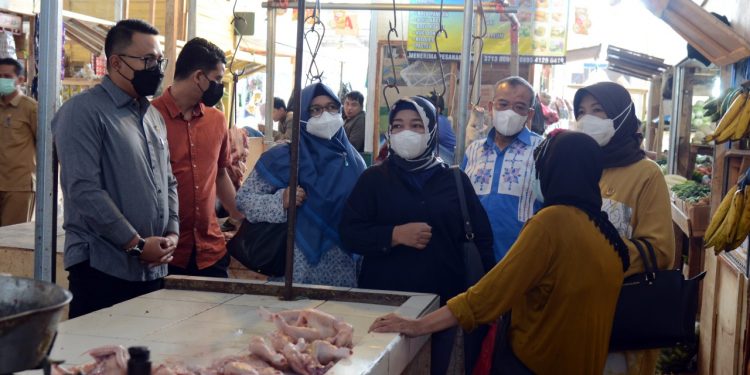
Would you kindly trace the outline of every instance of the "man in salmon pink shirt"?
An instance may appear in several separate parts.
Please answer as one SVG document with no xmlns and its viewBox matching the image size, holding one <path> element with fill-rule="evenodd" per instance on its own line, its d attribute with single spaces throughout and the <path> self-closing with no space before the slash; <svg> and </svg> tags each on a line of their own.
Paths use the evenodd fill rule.
<svg viewBox="0 0 750 375">
<path fill-rule="evenodd" d="M 194 38 L 186 43 L 176 60 L 174 82 L 151 104 L 157 108 L 165 120 L 172 168 L 178 183 L 180 235 L 173 259 L 169 265 L 169 274 L 217 277 L 226 277 L 229 260 L 225 239 L 220 229 L 215 210 L 217 196 L 233 219 L 240 220 L 244 217 L 235 207 L 235 190 L 226 169 L 230 164 L 230 147 L 225 117 L 222 112 L 212 107 L 222 98 L 224 88 L 222 82 L 226 61 L 223 51 L 211 42 L 201 38 Z"/>
</svg>

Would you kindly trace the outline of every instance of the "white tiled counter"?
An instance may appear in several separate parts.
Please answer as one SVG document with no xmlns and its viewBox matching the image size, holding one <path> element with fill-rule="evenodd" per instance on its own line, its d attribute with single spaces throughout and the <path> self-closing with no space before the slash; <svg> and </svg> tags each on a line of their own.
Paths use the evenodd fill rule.
<svg viewBox="0 0 750 375">
<path fill-rule="evenodd" d="M 304 286 L 297 292 L 310 297 L 284 302 L 273 295 L 239 293 L 242 289 L 265 292 L 279 292 L 279 283 L 182 277 L 173 277 L 167 282 L 168 288 L 175 286 L 173 281 L 195 283 L 176 287 L 207 286 L 204 291 L 192 290 L 164 289 L 60 324 L 58 336 L 52 350 L 51 359 L 63 359 L 67 366 L 91 361 L 84 351 L 98 346 L 115 344 L 124 346 L 145 345 L 151 350 L 152 362 L 157 363 L 169 360 L 204 366 L 220 356 L 246 353 L 249 340 L 252 335 L 264 335 L 276 329 L 271 323 L 263 321 L 257 314 L 257 309 L 262 306 L 272 311 L 288 309 L 315 308 L 329 313 L 354 325 L 354 355 L 336 364 L 328 373 L 333 375 L 422 373 L 429 372 L 429 349 L 428 336 L 410 339 L 396 334 L 367 333 L 367 329 L 376 317 L 393 311 L 408 317 L 417 317 L 436 309 L 439 300 L 435 295 L 361 290 L 356 289 Z M 228 292 L 205 291 L 225 288 Z M 382 296 L 383 304 L 373 302 Z M 351 302 L 360 299 L 367 302 Z"/>
</svg>

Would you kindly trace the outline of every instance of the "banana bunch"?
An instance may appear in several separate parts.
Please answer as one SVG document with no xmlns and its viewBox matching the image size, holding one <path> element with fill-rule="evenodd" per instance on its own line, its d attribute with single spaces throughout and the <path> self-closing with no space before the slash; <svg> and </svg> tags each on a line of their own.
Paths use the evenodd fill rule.
<svg viewBox="0 0 750 375">
<path fill-rule="evenodd" d="M 716 254 L 722 251 L 730 251 L 736 249 L 743 242 L 750 232 L 750 193 L 745 190 L 748 180 L 748 172 L 741 178 L 739 183 L 730 189 L 720 204 L 709 225 L 704 236 L 704 242 L 706 247 L 713 247 Z"/>
<path fill-rule="evenodd" d="M 736 141 L 750 134 L 750 101 L 748 101 L 748 92 L 744 90 L 738 90 L 729 94 L 725 97 L 721 107 L 723 108 L 727 102 L 731 102 L 721 117 L 714 133 L 705 138 L 706 142 L 714 141 L 718 144 L 731 140 Z"/>
</svg>

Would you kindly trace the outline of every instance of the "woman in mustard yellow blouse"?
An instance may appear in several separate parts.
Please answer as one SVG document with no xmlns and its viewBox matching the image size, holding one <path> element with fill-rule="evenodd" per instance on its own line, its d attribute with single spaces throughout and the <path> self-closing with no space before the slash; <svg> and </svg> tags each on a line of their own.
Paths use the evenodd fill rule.
<svg viewBox="0 0 750 375">
<path fill-rule="evenodd" d="M 502 314 L 513 310 L 508 336 L 510 349 L 502 361 L 493 361 L 493 373 L 580 374 L 601 375 L 604 368 L 615 309 L 623 278 L 623 270 L 629 266 L 628 250 L 615 228 L 601 211 L 601 198 L 598 184 L 602 173 L 601 150 L 592 138 L 581 133 L 561 132 L 542 143 L 535 152 L 539 194 L 544 200 L 544 207 L 528 221 L 506 257 L 476 284 L 465 292 L 449 300 L 446 306 L 424 317 L 414 320 L 391 314 L 376 319 L 369 330 L 376 332 L 399 332 L 411 336 L 423 335 L 459 324 L 468 331 L 481 324 L 494 321 Z"/>
<path fill-rule="evenodd" d="M 604 170 L 599 184 L 603 201 L 602 210 L 607 213 L 629 249 L 631 265 L 626 271 L 626 276 L 643 271 L 644 267 L 633 241 L 648 242 L 654 247 L 659 269 L 670 269 L 675 257 L 674 237 L 668 189 L 662 174 L 656 163 L 646 158 L 640 146 L 643 137 L 639 132 L 640 122 L 635 113 L 635 108 L 630 95 L 623 86 L 610 82 L 602 82 L 577 90 L 574 99 L 574 108 L 578 129 L 596 139 L 602 149 Z M 659 349 L 614 353 L 608 357 L 605 374 L 610 375 L 652 375 L 655 371 Z"/>
</svg>

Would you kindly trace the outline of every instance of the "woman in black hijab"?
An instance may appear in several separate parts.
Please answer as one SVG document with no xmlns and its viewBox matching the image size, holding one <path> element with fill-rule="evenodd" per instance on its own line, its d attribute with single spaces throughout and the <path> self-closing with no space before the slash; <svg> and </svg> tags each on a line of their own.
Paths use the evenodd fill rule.
<svg viewBox="0 0 750 375">
<path fill-rule="evenodd" d="M 612 82 L 602 82 L 577 90 L 574 101 L 577 128 L 597 140 L 602 149 L 604 170 L 599 185 L 603 202 L 602 208 L 607 214 L 628 247 L 632 266 L 626 271 L 626 276 L 643 271 L 644 267 L 634 242 L 650 243 L 655 250 L 659 269 L 667 269 L 672 266 L 675 256 L 674 241 L 668 189 L 659 167 L 646 157 L 640 146 L 643 138 L 639 131 L 640 122 L 637 117 L 634 105 L 628 91 L 620 85 Z M 607 363 L 607 371 L 612 374 L 654 374 L 659 350 L 613 353 Z"/>
<path fill-rule="evenodd" d="M 539 174 L 539 188 L 544 198 L 544 207 L 527 222 L 508 254 L 474 286 L 448 301 L 447 305 L 419 319 L 412 319 L 390 314 L 376 319 L 369 330 L 377 332 L 399 332 L 411 336 L 423 335 L 460 324 L 464 329 L 470 330 L 481 324 L 493 321 L 506 312 L 513 311 L 508 333 L 509 351 L 502 353 L 501 360 L 493 361 L 493 373 L 508 374 L 602 374 L 608 350 L 613 318 L 623 278 L 623 270 L 628 267 L 627 247 L 600 209 L 601 203 L 598 182 L 602 172 L 601 151 L 591 137 L 576 132 L 562 132 L 554 134 L 536 149 L 536 166 Z"/>
<path fill-rule="evenodd" d="M 450 168 L 437 157 L 437 128 L 435 108 L 428 100 L 420 97 L 398 99 L 390 109 L 388 137 L 389 155 L 382 164 L 367 169 L 359 178 L 346 204 L 340 226 L 340 236 L 345 247 L 364 256 L 358 283 L 359 288 L 431 293 L 439 295 L 442 304 L 465 289 L 462 244 L 466 241 L 455 175 L 459 173 L 476 244 L 486 271 L 494 265 L 492 231 L 486 214 L 467 176 L 458 169 Z M 449 329 L 432 336 L 432 374 L 444 374 L 448 366 L 456 329 Z"/>
</svg>

